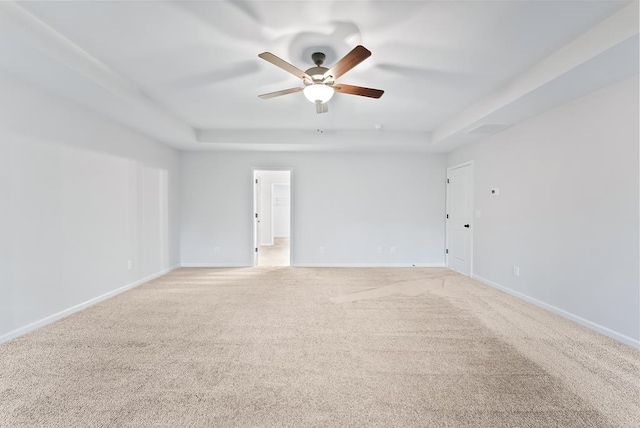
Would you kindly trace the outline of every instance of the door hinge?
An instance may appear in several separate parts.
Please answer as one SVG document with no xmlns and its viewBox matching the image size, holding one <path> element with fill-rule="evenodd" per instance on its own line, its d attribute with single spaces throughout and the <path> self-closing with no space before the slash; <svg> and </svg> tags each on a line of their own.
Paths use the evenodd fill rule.
<svg viewBox="0 0 640 428">
<path fill-rule="evenodd" d="M 450 182 L 450 180 L 448 177 L 447 179 L 447 184 L 451 183 Z"/>
<path fill-rule="evenodd" d="M 450 253 L 449 252 L 448 248 L 447 250 L 446 248 L 446 254 Z"/>
<path fill-rule="evenodd" d="M 255 218 L 258 218 L 258 213 L 255 213 Z"/>
<path fill-rule="evenodd" d="M 255 179 L 255 183 L 258 184 L 258 179 Z"/>
<path fill-rule="evenodd" d="M 446 218 L 449 219 L 449 214 L 446 214 Z"/>
<path fill-rule="evenodd" d="M 256 252 L 258 252 L 258 248 L 256 246 L 255 251 Z"/>
</svg>

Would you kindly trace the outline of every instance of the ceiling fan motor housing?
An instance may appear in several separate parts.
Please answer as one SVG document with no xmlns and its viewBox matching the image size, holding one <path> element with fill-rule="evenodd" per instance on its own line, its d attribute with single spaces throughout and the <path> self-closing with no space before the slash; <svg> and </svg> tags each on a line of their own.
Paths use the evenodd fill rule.
<svg viewBox="0 0 640 428">
<path fill-rule="evenodd" d="M 304 78 L 304 83 L 307 85 L 317 83 L 327 83 L 324 77 L 325 72 L 328 71 L 328 68 L 320 66 L 316 66 L 318 67 L 313 67 L 306 70 L 305 73 L 313 79 L 310 82 L 309 79 Z"/>
</svg>

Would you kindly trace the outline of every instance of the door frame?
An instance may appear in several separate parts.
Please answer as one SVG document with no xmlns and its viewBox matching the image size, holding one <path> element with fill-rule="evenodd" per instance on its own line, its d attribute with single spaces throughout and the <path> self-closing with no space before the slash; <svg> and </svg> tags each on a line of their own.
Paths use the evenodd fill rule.
<svg viewBox="0 0 640 428">
<path fill-rule="evenodd" d="M 259 255 L 258 248 L 260 247 L 261 239 L 261 220 L 258 209 L 261 207 L 261 190 L 260 185 L 261 183 L 254 171 L 253 178 L 253 208 L 252 219 L 253 223 L 252 227 L 253 235 L 253 245 L 252 243 L 253 257 L 252 266 L 257 266 L 259 263 Z"/>
<path fill-rule="evenodd" d="M 469 273 L 469 277 L 473 277 L 473 261 L 474 245 L 475 213 L 474 197 L 475 195 L 475 174 L 474 161 L 471 160 L 448 167 L 446 171 L 446 188 L 445 221 L 445 250 L 450 249 L 449 248 L 450 234 L 450 223 L 447 215 L 450 211 L 450 204 L 451 200 L 449 183 L 450 173 L 453 170 L 469 166 L 471 178 L 470 183 L 470 198 L 469 202 L 471 207 L 470 230 L 470 248 L 469 259 L 470 266 Z M 451 269 L 449 265 L 449 254 L 445 251 L 445 263 L 447 267 Z"/>
<path fill-rule="evenodd" d="M 295 266 L 293 257 L 294 253 L 294 218 L 295 220 L 294 211 L 294 167 L 251 167 L 251 202 L 252 209 L 250 218 L 251 224 L 250 229 L 254 232 L 250 234 L 251 242 L 250 247 L 252 261 L 250 266 L 257 267 L 255 253 L 255 239 L 257 232 L 256 228 L 255 215 L 257 208 L 255 202 L 255 187 L 256 171 L 288 171 L 290 174 L 289 178 L 290 192 L 290 203 L 289 207 L 290 213 L 290 235 L 289 258 L 289 267 Z"/>
</svg>

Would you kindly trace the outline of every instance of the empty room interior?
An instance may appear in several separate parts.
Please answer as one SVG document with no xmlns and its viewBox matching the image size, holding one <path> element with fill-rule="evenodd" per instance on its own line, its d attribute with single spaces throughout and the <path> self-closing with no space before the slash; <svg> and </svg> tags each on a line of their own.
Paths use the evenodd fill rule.
<svg viewBox="0 0 640 428">
<path fill-rule="evenodd" d="M 639 1 L 477 1 L 4 1 L 0 7 L 0 427 L 343 427 L 640 427 L 640 168 Z"/>
</svg>

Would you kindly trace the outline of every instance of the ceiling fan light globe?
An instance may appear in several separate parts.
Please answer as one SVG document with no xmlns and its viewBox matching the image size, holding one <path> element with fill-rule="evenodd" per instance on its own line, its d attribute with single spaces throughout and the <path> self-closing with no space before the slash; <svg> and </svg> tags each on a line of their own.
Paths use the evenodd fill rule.
<svg viewBox="0 0 640 428">
<path fill-rule="evenodd" d="M 328 85 L 322 84 L 313 84 L 305 87 L 303 92 L 305 96 L 310 102 L 315 103 L 317 102 L 324 103 L 330 100 L 334 93 L 334 89 Z"/>
</svg>

